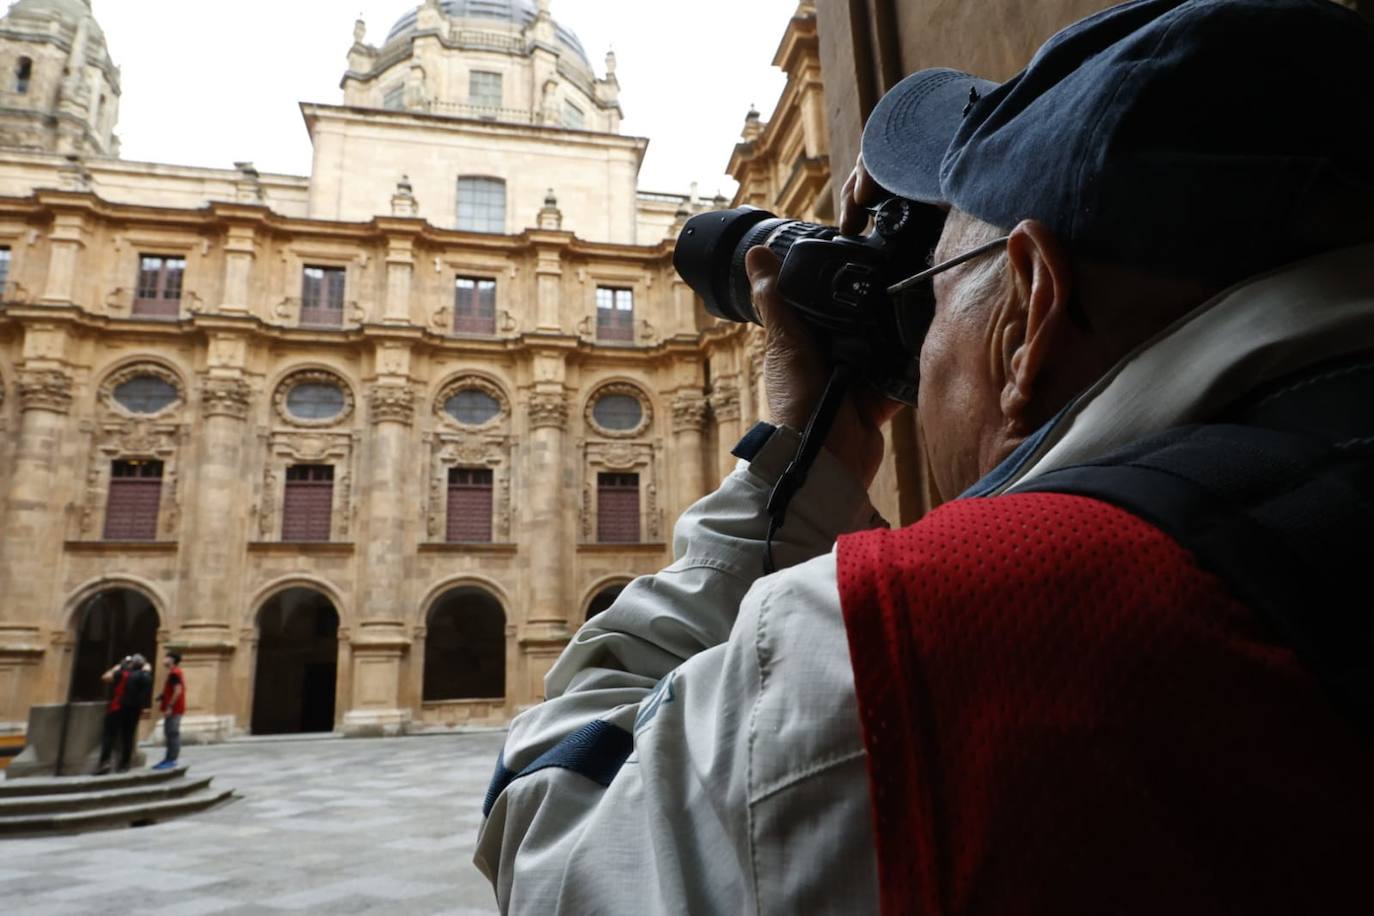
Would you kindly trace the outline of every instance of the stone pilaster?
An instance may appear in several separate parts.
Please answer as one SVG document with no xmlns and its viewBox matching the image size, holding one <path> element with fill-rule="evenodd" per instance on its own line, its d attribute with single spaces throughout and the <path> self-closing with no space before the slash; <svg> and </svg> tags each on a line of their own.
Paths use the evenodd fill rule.
<svg viewBox="0 0 1374 916">
<path fill-rule="evenodd" d="M 404 731 L 410 720 L 410 711 L 400 704 L 402 664 L 411 644 L 404 628 L 405 596 L 403 560 L 407 553 L 406 533 L 411 514 L 406 496 L 411 478 L 409 439 L 414 417 L 414 391 L 401 377 L 378 382 L 368 390 L 369 441 L 363 574 L 361 581 L 361 622 L 352 638 L 352 696 L 349 710 L 344 717 L 344 731 L 356 735 L 396 734 Z"/>
<path fill-rule="evenodd" d="M 565 487 L 563 482 L 565 453 L 564 445 L 569 416 L 568 404 L 560 384 L 558 388 L 537 389 L 529 395 L 527 403 L 530 431 L 530 456 L 526 529 L 529 546 L 528 563 L 531 589 L 531 608 L 527 620 L 527 635 L 540 638 L 566 632 L 568 608 L 565 601 Z"/>
<path fill-rule="evenodd" d="M 709 403 L 699 390 L 687 389 L 679 392 L 672 402 L 673 422 L 673 446 L 674 490 L 677 502 L 674 518 L 706 493 L 707 486 L 704 469 L 706 457 L 703 450 L 703 435 L 707 422 Z"/>
<path fill-rule="evenodd" d="M 44 291 L 40 300 L 41 304 L 71 304 L 75 295 L 74 282 L 81 274 L 81 254 L 86 244 L 87 227 L 84 214 L 77 212 L 57 212 L 49 234 L 50 248 L 49 263 Z"/>
<path fill-rule="evenodd" d="M 742 411 L 739 388 L 732 382 L 722 382 L 717 384 L 710 398 L 710 403 L 717 427 L 718 435 L 718 481 L 728 475 L 734 468 L 736 461 L 731 451 L 743 434 L 741 423 Z"/>
</svg>

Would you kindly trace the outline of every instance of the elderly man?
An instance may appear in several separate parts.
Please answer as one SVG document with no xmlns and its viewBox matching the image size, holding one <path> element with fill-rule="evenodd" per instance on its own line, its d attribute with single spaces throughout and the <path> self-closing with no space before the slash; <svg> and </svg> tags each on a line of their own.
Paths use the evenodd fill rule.
<svg viewBox="0 0 1374 916">
<path fill-rule="evenodd" d="M 936 314 L 921 353 L 920 415 L 936 487 L 949 504 L 900 532 L 881 527 L 867 499 L 891 408 L 868 395 L 851 397 L 774 544 L 782 572 L 760 578 L 769 489 L 791 457 L 826 373 L 809 335 L 775 293 L 776 259 L 757 248 L 747 264 L 768 330 L 768 393 L 776 424 L 745 437 L 738 470 L 678 522 L 673 566 L 631 585 L 614 605 L 581 630 L 546 680 L 548 701 L 515 720 L 491 789 L 476 857 L 506 911 L 550 913 L 1050 913 L 1337 912 L 1368 908 L 1365 857 L 1374 844 L 1371 605 L 1362 571 L 1374 524 L 1374 35 L 1359 18 L 1324 0 L 1138 0 L 1081 21 L 1053 38 L 1020 75 L 1000 86 L 949 70 L 911 75 L 878 105 L 865 132 L 862 164 L 845 188 L 844 229 L 861 231 L 867 204 L 890 193 L 949 210 L 933 263 Z"/>
</svg>

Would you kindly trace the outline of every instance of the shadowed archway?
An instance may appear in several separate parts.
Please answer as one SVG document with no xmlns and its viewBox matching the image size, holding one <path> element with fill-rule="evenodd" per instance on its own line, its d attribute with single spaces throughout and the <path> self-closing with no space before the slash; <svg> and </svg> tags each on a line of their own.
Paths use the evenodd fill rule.
<svg viewBox="0 0 1374 916">
<path fill-rule="evenodd" d="M 75 639 L 74 674 L 70 687 L 70 699 L 75 702 L 100 701 L 106 698 L 107 689 L 100 679 L 102 674 L 126 656 L 135 653 L 142 654 L 155 668 L 160 661 L 157 657 L 157 633 L 160 623 L 159 615 L 150 599 L 138 591 L 125 588 L 114 588 L 97 593 L 79 608 L 72 621 Z"/>
<path fill-rule="evenodd" d="M 586 620 L 589 621 L 598 614 L 608 609 L 624 590 L 628 583 L 618 583 L 601 588 L 587 606 Z"/>
<path fill-rule="evenodd" d="M 473 587 L 460 587 L 444 593 L 433 605 L 428 616 L 423 679 L 423 700 L 428 701 L 464 699 L 499 699 L 505 697 L 506 663 L 505 613 L 499 601 L 487 591 Z"/>
<path fill-rule="evenodd" d="M 264 604 L 258 615 L 258 640 L 251 723 L 252 734 L 281 734 L 333 731 L 336 698 L 338 613 L 328 597 L 313 589 L 297 587 L 278 593 Z"/>
</svg>

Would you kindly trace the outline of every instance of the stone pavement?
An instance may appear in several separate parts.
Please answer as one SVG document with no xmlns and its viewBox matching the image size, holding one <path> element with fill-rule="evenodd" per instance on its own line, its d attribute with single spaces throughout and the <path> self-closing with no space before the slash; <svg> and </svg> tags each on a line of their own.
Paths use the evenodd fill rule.
<svg viewBox="0 0 1374 916">
<path fill-rule="evenodd" d="M 184 748 L 182 758 L 194 775 L 214 775 L 216 784 L 236 788 L 238 798 L 209 812 L 147 827 L 36 839 L 0 840 L 0 909 L 6 916 L 127 913 L 202 916 L 206 914 L 316 913 L 437 914 L 494 914 L 491 887 L 471 863 L 481 804 L 504 733 L 477 733 L 391 739 L 256 741 Z"/>
</svg>

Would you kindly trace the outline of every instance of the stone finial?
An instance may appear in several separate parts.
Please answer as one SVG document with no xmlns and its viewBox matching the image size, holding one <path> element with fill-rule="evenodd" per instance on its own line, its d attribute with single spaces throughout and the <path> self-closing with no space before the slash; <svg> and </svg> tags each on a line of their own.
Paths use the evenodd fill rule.
<svg viewBox="0 0 1374 916">
<path fill-rule="evenodd" d="M 365 43 L 367 28 L 365 20 L 360 16 L 355 22 L 353 33 L 355 43 L 360 44 Z"/>
<path fill-rule="evenodd" d="M 605 67 L 608 78 L 614 78 L 616 73 L 617 63 L 617 58 L 613 49 L 607 52 L 605 59 Z"/>
<path fill-rule="evenodd" d="M 543 208 L 539 211 L 538 222 L 539 228 L 543 230 L 561 231 L 563 218 L 554 189 L 550 188 L 545 196 Z"/>
<path fill-rule="evenodd" d="M 763 133 L 764 125 L 761 118 L 761 114 L 752 103 L 750 109 L 746 116 L 745 123 L 741 136 L 745 142 L 751 142 L 757 139 Z"/>
<path fill-rule="evenodd" d="M 64 190 L 82 192 L 87 192 L 92 190 L 93 177 L 80 155 L 70 154 L 65 157 L 65 161 L 59 168 L 59 186 Z"/>
<path fill-rule="evenodd" d="M 259 204 L 265 202 L 265 192 L 262 186 L 260 174 L 251 161 L 242 161 L 233 163 L 239 175 L 235 183 L 235 198 L 237 202 L 255 204 Z"/>
<path fill-rule="evenodd" d="M 541 17 L 546 17 L 551 15 L 551 0 L 538 0 L 538 15 Z"/>
<path fill-rule="evenodd" d="M 440 6 L 438 0 L 426 0 L 418 10 L 417 21 L 417 28 L 422 31 L 428 31 L 440 28 L 444 20 L 443 11 Z"/>
<path fill-rule="evenodd" d="M 391 199 L 391 210 L 393 216 L 404 217 L 415 217 L 418 212 L 418 202 L 413 192 L 413 187 L 408 175 L 403 174 L 397 183 L 395 192 Z"/>
</svg>

